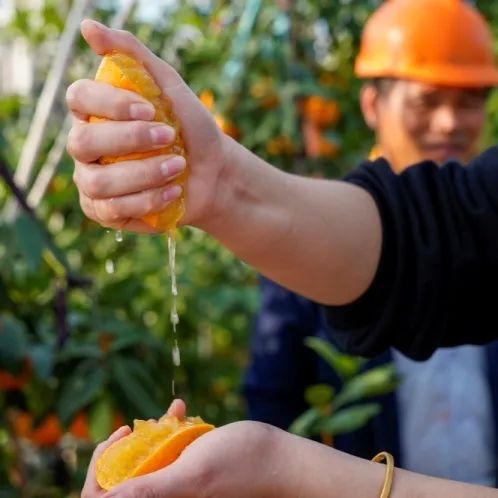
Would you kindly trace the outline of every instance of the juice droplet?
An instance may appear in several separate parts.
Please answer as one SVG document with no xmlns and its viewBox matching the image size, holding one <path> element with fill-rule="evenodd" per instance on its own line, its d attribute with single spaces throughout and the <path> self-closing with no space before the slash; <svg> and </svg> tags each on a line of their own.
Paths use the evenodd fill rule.
<svg viewBox="0 0 498 498">
<path fill-rule="evenodd" d="M 108 274 L 113 274 L 115 271 L 115 266 L 113 260 L 109 259 L 108 258 L 105 262 L 105 269 Z"/>
<path fill-rule="evenodd" d="M 181 363 L 181 359 L 180 352 L 176 338 L 175 340 L 172 352 L 173 364 L 178 367 Z"/>
</svg>

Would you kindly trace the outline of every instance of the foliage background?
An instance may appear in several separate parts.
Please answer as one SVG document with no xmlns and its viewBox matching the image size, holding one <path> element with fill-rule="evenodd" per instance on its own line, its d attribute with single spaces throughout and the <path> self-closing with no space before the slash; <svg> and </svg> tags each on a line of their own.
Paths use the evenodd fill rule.
<svg viewBox="0 0 498 498">
<path fill-rule="evenodd" d="M 0 497 L 63 497 L 79 490 L 93 442 L 110 433 L 117 412 L 127 420 L 157 416 L 172 399 L 171 383 L 174 376 L 178 393 L 187 400 L 191 411 L 218 425 L 244 417 L 244 408 L 239 392 L 242 371 L 246 361 L 250 320 L 258 304 L 255 274 L 206 235 L 194 229 L 182 229 L 177 252 L 179 292 L 181 367 L 173 369 L 171 361 L 172 332 L 169 322 L 170 297 L 165 238 L 125 235 L 123 242 L 83 217 L 71 179 L 72 165 L 66 154 L 45 196 L 36 209 L 36 219 L 24 212 L 11 222 L 0 218 L 0 371 L 27 378 L 18 389 L 0 388 Z M 212 111 L 224 120 L 242 143 L 278 166 L 301 174 L 340 175 L 359 162 L 373 143 L 359 113 L 356 98 L 360 83 L 353 77 L 352 64 L 363 22 L 379 0 L 345 0 L 330 2 L 316 0 L 274 1 L 185 0 L 166 9 L 151 24 L 133 16 L 127 25 L 157 53 L 176 66 L 197 93 L 211 91 L 214 101 Z M 32 116 L 71 2 L 67 0 L 43 0 L 39 9 L 18 1 L 12 22 L 0 34 L 2 44 L 22 36 L 35 54 L 35 83 L 29 96 L 4 95 L 0 100 L 1 154 L 11 172 L 15 170 Z M 340 108 L 340 117 L 320 132 L 329 145 L 324 157 L 311 152 L 303 139 L 302 100 L 310 94 L 334 100 Z M 56 434 L 47 446 L 20 441 L 19 412 L 28 413 L 36 426 L 55 413 L 63 428 L 68 428 L 76 415 L 84 412 L 90 441 L 86 445 Z M 66 74 L 65 87 L 76 78 L 92 76 L 95 59 L 80 40 Z M 63 121 L 65 110 L 61 91 L 47 127 L 38 166 L 43 164 Z M 491 143 L 496 135 L 498 99 L 494 94 L 489 103 L 490 117 L 484 143 Z M 498 35 L 498 4 L 484 0 L 477 2 Z M 111 2 L 98 3 L 94 16 L 108 22 L 116 6 Z M 0 181 L 0 210 L 13 193 Z"/>
</svg>

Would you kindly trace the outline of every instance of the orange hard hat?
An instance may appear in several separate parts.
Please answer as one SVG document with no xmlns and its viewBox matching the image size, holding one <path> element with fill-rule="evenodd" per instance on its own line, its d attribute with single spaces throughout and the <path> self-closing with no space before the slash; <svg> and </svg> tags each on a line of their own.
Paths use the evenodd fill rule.
<svg viewBox="0 0 498 498">
<path fill-rule="evenodd" d="M 463 0 L 386 0 L 367 21 L 362 36 L 360 52 L 356 60 L 355 69 L 356 75 L 362 78 L 401 78 L 454 87 L 489 87 L 498 85 L 498 70 L 495 64 L 492 47 L 493 41 L 489 28 L 481 14 Z"/>
</svg>

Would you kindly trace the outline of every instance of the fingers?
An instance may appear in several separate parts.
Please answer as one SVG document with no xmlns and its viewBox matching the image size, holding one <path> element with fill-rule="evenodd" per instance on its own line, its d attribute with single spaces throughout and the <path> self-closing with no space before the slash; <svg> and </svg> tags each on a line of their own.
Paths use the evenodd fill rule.
<svg viewBox="0 0 498 498">
<path fill-rule="evenodd" d="M 75 163 L 74 180 L 80 190 L 88 197 L 92 199 L 108 199 L 112 197 L 117 197 L 132 193 L 138 193 L 149 189 L 162 187 L 175 178 L 185 170 L 186 162 L 182 156 L 166 156 L 162 155 L 142 160 L 119 162 L 107 167 L 94 164 Z"/>
<path fill-rule="evenodd" d="M 162 472 L 158 472 L 135 478 L 125 482 L 117 486 L 105 494 L 102 498 L 175 498 L 179 498 L 181 496 L 185 496 L 184 494 L 180 495 L 172 491 L 166 479 L 162 479 Z"/>
<path fill-rule="evenodd" d="M 123 426 L 117 430 L 105 441 L 101 443 L 96 447 L 89 465 L 85 482 L 81 495 L 81 498 L 94 498 L 102 494 L 102 490 L 96 481 L 95 470 L 96 462 L 106 449 L 114 443 L 114 442 L 131 433 L 131 428 L 128 426 Z"/>
<path fill-rule="evenodd" d="M 184 418 L 186 414 L 186 405 L 184 401 L 180 399 L 175 399 L 171 404 L 166 414 L 168 416 L 174 416 L 180 419 Z"/>
<path fill-rule="evenodd" d="M 126 53 L 143 62 L 146 67 L 151 74 L 158 85 L 163 89 L 180 85 L 184 85 L 183 81 L 173 68 L 156 56 L 129 32 L 111 29 L 93 20 L 84 20 L 81 25 L 81 31 L 83 36 L 94 52 L 100 55 L 104 55 L 112 51 L 121 51 Z"/>
<path fill-rule="evenodd" d="M 68 135 L 67 144 L 67 149 L 70 155 L 77 160 L 86 163 L 97 161 L 102 156 L 118 156 L 130 153 L 151 151 L 160 149 L 172 143 L 175 136 L 175 131 L 172 127 L 154 122 L 135 121 L 129 122 L 109 122 L 91 124 L 83 122 L 75 122 Z"/>
<path fill-rule="evenodd" d="M 149 121 L 153 119 L 155 115 L 154 107 L 149 102 L 138 95 L 127 90 L 119 89 L 105 83 L 88 80 L 79 80 L 70 85 L 66 93 L 66 102 L 71 112 L 80 119 L 86 119 L 90 116 L 96 116 L 105 118 L 116 121 L 127 121 L 136 120 Z"/>
<path fill-rule="evenodd" d="M 149 214 L 158 213 L 166 209 L 169 204 L 180 196 L 182 192 L 182 188 L 176 184 L 170 186 L 162 187 L 120 197 L 115 197 L 108 199 L 92 199 L 88 197 L 80 191 L 80 204 L 86 216 L 96 221 L 100 224 L 106 227 L 120 229 L 131 229 L 131 220 L 137 220 Z M 149 230 L 139 230 L 142 231 L 151 231 L 149 226 Z"/>
</svg>

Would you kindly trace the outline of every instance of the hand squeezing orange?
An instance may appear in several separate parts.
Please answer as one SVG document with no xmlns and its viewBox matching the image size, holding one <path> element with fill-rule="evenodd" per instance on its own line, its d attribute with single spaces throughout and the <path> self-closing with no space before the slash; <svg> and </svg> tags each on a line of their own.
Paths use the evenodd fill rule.
<svg viewBox="0 0 498 498">
<path fill-rule="evenodd" d="M 157 420 L 135 420 L 133 432 L 115 442 L 101 455 L 96 464 L 96 478 L 98 483 L 103 489 L 108 490 L 128 479 L 150 473 L 160 469 L 174 462 L 188 445 L 203 434 L 213 429 L 214 426 L 206 423 L 199 417 L 187 417 L 181 420 L 176 417 L 167 415 Z"/>
<path fill-rule="evenodd" d="M 95 78 L 96 81 L 107 83 L 116 87 L 134 92 L 142 96 L 154 106 L 156 112 L 154 120 L 168 124 L 176 130 L 176 138 L 173 144 L 158 150 L 146 152 L 139 152 L 117 157 L 104 156 L 99 159 L 100 164 L 107 165 L 121 161 L 142 159 L 162 154 L 174 154 L 186 157 L 186 152 L 180 132 L 180 127 L 178 121 L 173 113 L 170 101 L 162 94 L 161 90 L 142 63 L 126 54 L 118 52 L 112 52 L 104 56 Z M 182 186 L 182 195 L 174 201 L 162 212 L 145 216 L 142 220 L 154 228 L 166 231 L 174 229 L 185 212 L 185 185 L 188 173 L 187 168 L 171 183 Z M 104 121 L 104 118 L 94 116 L 90 118 L 90 122 Z"/>
</svg>

